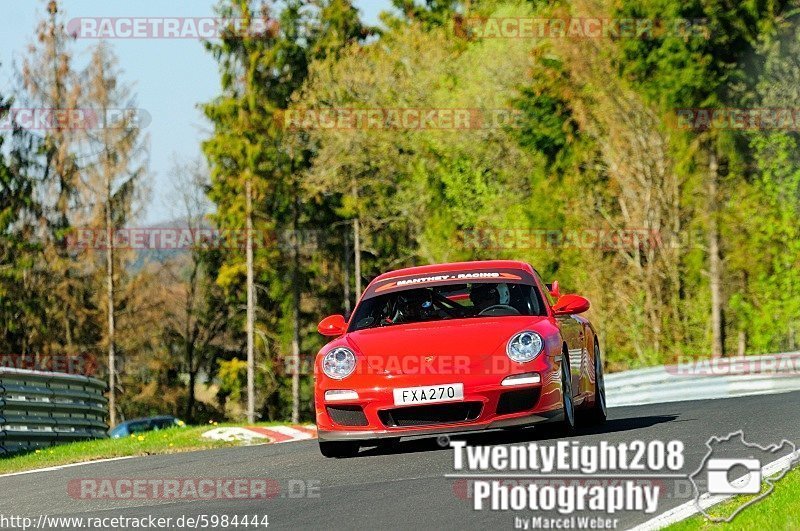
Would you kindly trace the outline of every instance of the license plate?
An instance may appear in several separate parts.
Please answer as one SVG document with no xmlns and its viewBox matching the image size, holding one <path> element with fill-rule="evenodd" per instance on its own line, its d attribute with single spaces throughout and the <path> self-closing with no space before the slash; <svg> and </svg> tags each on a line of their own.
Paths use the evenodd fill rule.
<svg viewBox="0 0 800 531">
<path fill-rule="evenodd" d="M 447 384 L 408 388 L 399 388 L 393 390 L 394 400 L 394 405 L 401 405 L 426 403 L 433 403 L 453 401 L 463 401 L 464 397 L 463 384 L 460 383 L 456 384 Z"/>
</svg>

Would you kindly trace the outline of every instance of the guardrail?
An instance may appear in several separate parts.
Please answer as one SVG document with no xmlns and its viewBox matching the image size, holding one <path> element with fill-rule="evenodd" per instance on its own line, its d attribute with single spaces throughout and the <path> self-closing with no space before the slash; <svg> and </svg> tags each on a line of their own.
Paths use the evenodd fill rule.
<svg viewBox="0 0 800 531">
<path fill-rule="evenodd" d="M 55 445 L 73 441 L 106 437 L 108 409 L 107 400 L 103 395 L 107 384 L 97 379 L 79 375 L 8 368 L 0 368 L 0 454 Z"/>
<path fill-rule="evenodd" d="M 700 400 L 785 392 L 800 390 L 800 351 L 768 355 L 693 361 L 675 365 L 661 366 L 609 374 L 604 377 L 609 407 L 693 400 Z"/>
</svg>

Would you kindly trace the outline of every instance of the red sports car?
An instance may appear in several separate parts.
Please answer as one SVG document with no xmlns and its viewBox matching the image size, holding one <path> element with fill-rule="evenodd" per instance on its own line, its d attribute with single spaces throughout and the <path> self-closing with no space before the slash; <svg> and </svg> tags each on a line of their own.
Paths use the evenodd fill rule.
<svg viewBox="0 0 800 531">
<path fill-rule="evenodd" d="M 530 264 L 514 261 L 485 261 L 422 266 L 395 271 L 378 276 L 366 289 L 348 323 L 341 314 L 328 317 L 319 324 L 319 333 L 336 338 L 320 350 L 315 362 L 315 402 L 320 451 L 327 457 L 354 456 L 361 447 L 397 442 L 400 437 L 526 426 L 547 421 L 557 422 L 567 433 L 575 427 L 576 418 L 599 423 L 606 420 L 606 405 L 601 356 L 595 328 L 579 314 L 589 309 L 589 300 L 576 295 L 559 295 L 557 282 L 547 287 Z"/>
</svg>

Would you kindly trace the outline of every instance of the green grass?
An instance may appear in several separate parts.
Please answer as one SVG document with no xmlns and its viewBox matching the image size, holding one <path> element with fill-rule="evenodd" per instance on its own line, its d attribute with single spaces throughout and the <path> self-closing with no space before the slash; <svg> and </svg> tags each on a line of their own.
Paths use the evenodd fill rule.
<svg viewBox="0 0 800 531">
<path fill-rule="evenodd" d="M 708 521 L 702 514 L 666 528 L 670 530 L 707 530 L 711 529 L 752 530 L 760 529 L 767 530 L 800 529 L 800 468 L 796 468 L 788 473 L 785 477 L 775 483 L 775 487 L 772 493 L 765 498 L 745 508 L 729 523 L 718 524 Z M 738 507 L 753 496 L 740 496 L 709 509 L 709 514 L 716 517 L 725 517 L 733 512 Z"/>
<path fill-rule="evenodd" d="M 0 457 L 0 474 L 24 471 L 80 462 L 118 457 L 163 454 L 236 446 L 241 446 L 242 442 L 228 442 L 211 440 L 201 437 L 202 433 L 214 428 L 230 426 L 241 426 L 241 424 L 210 425 L 181 427 L 143 433 L 121 439 L 103 439 L 78 442 L 46 448 L 12 456 Z M 255 426 L 277 425 L 279 423 L 260 423 Z"/>
</svg>

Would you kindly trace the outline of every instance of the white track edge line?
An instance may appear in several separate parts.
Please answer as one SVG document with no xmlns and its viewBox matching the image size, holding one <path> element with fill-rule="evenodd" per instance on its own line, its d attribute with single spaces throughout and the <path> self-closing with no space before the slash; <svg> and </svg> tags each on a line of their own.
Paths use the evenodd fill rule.
<svg viewBox="0 0 800 531">
<path fill-rule="evenodd" d="M 87 465 L 131 459 L 138 457 L 145 457 L 143 456 L 124 456 L 119 457 L 88 461 L 68 464 L 30 470 L 10 473 L 4 474 L 0 474 L 0 478 L 31 474 L 41 472 L 55 471 L 63 469 L 86 465 Z"/>
</svg>

